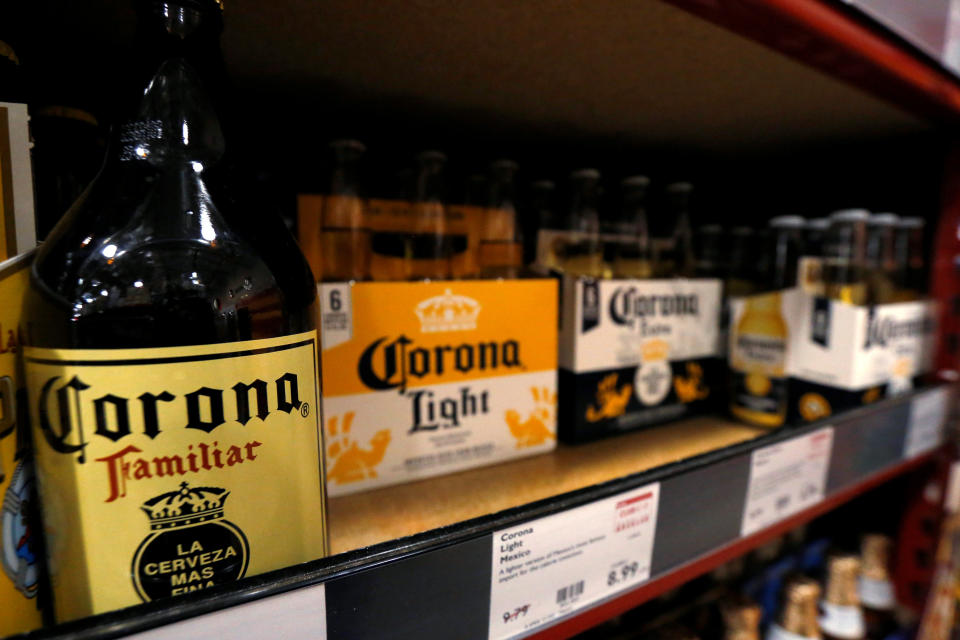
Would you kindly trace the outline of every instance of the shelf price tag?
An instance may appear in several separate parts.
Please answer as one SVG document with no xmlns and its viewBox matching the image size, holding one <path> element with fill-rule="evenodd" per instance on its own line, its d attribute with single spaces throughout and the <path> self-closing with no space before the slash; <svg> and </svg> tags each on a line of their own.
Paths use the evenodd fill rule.
<svg viewBox="0 0 960 640">
<path fill-rule="evenodd" d="M 753 451 L 751 459 L 750 476 L 740 535 L 749 535 L 775 523 L 821 501 L 824 496 L 833 438 L 833 427 L 826 427 L 808 434 Z"/>
<path fill-rule="evenodd" d="M 907 433 L 904 445 L 904 458 L 909 459 L 934 448 L 941 443 L 949 395 L 949 388 L 942 387 L 916 396 L 911 403 L 909 420 Z"/>
<path fill-rule="evenodd" d="M 564 512 L 495 532 L 493 538 L 489 639 L 511 638 L 549 624 L 597 601 L 641 583 L 649 578 L 659 498 L 659 483 L 655 483 Z"/>
</svg>

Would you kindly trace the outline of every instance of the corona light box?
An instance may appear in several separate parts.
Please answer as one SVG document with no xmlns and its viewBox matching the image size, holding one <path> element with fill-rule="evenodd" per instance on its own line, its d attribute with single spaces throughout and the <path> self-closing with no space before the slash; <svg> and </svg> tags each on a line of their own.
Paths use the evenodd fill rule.
<svg viewBox="0 0 960 640">
<path fill-rule="evenodd" d="M 557 287 L 555 279 L 481 280 L 414 282 L 321 283 L 323 413 L 329 495 L 336 496 L 457 471 L 548 451 L 556 445 L 557 359 Z"/>
<path fill-rule="evenodd" d="M 563 303 L 560 339 L 560 436 L 564 441 L 575 442 L 661 423 L 708 410 L 716 404 L 718 381 L 723 370 L 720 349 L 721 282 L 713 279 L 673 279 L 649 280 L 570 278 L 563 278 Z"/>
<path fill-rule="evenodd" d="M 730 348 L 731 411 L 737 418 L 757 426 L 776 427 L 787 423 L 810 422 L 913 389 L 932 368 L 932 352 L 935 333 L 935 307 L 932 301 L 915 301 L 865 306 L 854 305 L 794 289 L 765 293 L 731 300 Z"/>
</svg>

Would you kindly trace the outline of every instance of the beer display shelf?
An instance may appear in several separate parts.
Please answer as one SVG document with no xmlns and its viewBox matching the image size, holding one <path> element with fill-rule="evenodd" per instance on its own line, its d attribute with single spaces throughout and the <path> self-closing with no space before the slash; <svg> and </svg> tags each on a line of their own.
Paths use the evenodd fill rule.
<svg viewBox="0 0 960 640">
<path fill-rule="evenodd" d="M 888 400 L 805 427 L 764 433 L 717 418 L 702 418 L 557 451 L 548 455 L 332 500 L 330 514 L 334 556 L 171 600 L 154 602 L 28 634 L 31 639 L 134 637 L 144 640 L 191 637 L 410 638 L 455 637 L 463 638 L 566 637 L 646 601 L 928 460 L 943 438 L 943 422 L 951 388 L 943 386 Z M 519 539 L 537 552 L 580 535 L 580 553 L 511 580 L 498 579 L 512 562 L 502 556 L 524 545 L 500 549 Z M 610 554 L 633 553 L 629 571 L 609 577 Z M 599 546 L 587 543 L 591 530 L 615 525 Z M 576 571 L 600 572 L 602 583 Z M 528 612 L 540 625 L 522 620 Z M 562 607 L 557 604 L 563 594 L 570 598 Z"/>
</svg>

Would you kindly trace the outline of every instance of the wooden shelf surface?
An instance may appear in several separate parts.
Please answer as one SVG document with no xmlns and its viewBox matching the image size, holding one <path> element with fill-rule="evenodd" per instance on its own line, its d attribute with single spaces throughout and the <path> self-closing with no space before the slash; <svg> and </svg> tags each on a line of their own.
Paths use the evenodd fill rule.
<svg viewBox="0 0 960 640">
<path fill-rule="evenodd" d="M 580 445 L 560 445 L 551 453 L 361 493 L 330 499 L 329 518 L 332 553 L 340 553 L 403 537 L 555 496 L 675 462 L 764 435 L 767 431 L 736 423 L 723 418 L 706 416 L 660 426 Z"/>
</svg>

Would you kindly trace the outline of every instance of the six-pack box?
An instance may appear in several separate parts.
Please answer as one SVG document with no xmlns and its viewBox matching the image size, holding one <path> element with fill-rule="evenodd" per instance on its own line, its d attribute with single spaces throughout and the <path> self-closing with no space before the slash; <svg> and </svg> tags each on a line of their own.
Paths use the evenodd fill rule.
<svg viewBox="0 0 960 640">
<path fill-rule="evenodd" d="M 673 420 L 707 410 L 717 402 L 719 381 L 723 370 L 720 347 L 721 281 L 708 279 L 621 280 L 564 277 L 563 281 L 560 344 L 560 435 L 562 440 L 573 442 Z"/>
<path fill-rule="evenodd" d="M 557 284 L 551 279 L 328 283 L 320 285 L 323 405 L 329 495 L 335 496 L 437 475 L 552 450 L 556 442 L 557 363 Z"/>
<path fill-rule="evenodd" d="M 933 342 L 935 334 L 935 307 L 932 301 L 915 301 L 867 306 L 858 306 L 792 289 L 731 300 L 730 349 L 731 408 L 735 416 L 753 424 L 775 427 L 785 423 L 808 422 L 910 390 L 931 370 Z"/>
</svg>

